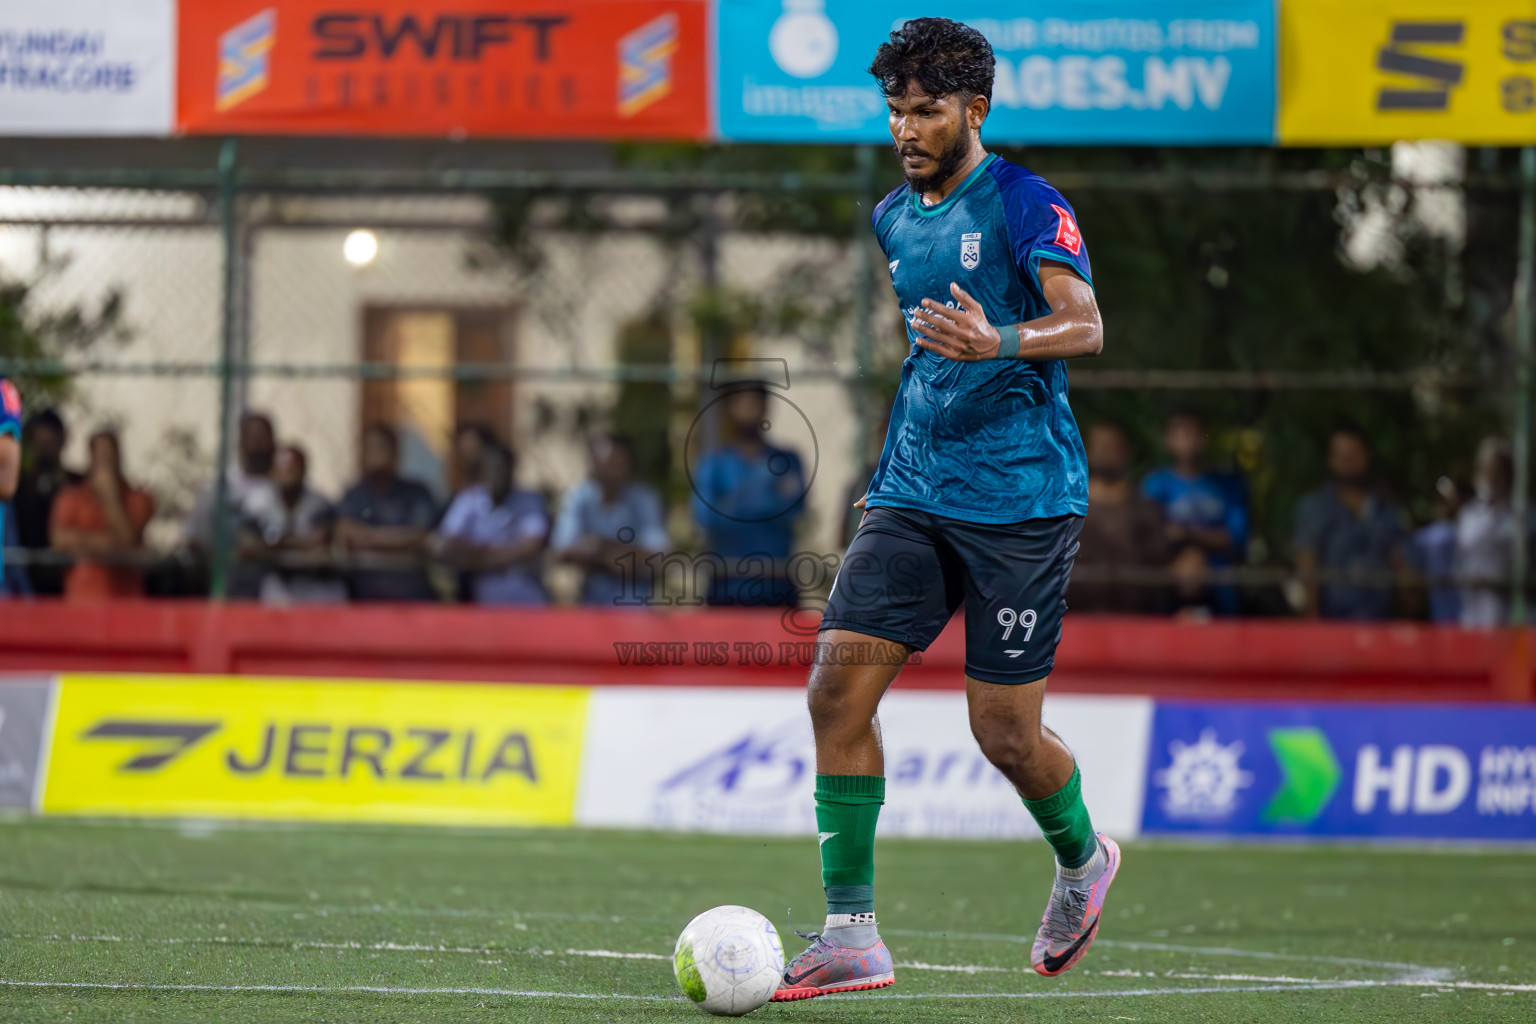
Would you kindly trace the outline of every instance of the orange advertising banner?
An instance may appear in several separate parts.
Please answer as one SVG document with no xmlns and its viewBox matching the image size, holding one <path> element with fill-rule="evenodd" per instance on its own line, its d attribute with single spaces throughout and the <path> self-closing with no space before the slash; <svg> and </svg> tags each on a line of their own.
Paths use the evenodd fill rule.
<svg viewBox="0 0 1536 1024">
<path fill-rule="evenodd" d="M 303 134 L 702 139 L 707 135 L 706 0 L 359 0 L 201 0 L 179 4 L 179 129 L 192 134 Z"/>
</svg>

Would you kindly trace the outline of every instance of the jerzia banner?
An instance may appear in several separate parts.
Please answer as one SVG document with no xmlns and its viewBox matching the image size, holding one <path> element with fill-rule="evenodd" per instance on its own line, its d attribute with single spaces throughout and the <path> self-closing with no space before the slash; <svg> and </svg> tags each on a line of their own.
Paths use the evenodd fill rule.
<svg viewBox="0 0 1536 1024">
<path fill-rule="evenodd" d="M 706 0 L 479 0 L 463 5 L 431 0 L 369 0 L 357 6 L 304 0 L 204 0 L 180 5 L 178 106 L 181 131 L 192 133 L 245 133 L 613 138 L 703 138 L 707 131 Z"/>
</svg>

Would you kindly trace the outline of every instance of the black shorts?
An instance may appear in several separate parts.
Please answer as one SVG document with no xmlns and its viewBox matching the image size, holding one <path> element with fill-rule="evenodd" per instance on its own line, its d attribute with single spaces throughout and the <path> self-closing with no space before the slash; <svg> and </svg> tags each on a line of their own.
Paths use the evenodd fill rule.
<svg viewBox="0 0 1536 1024">
<path fill-rule="evenodd" d="M 831 591 L 819 629 L 844 629 L 885 638 L 923 651 L 937 637 L 962 602 L 966 608 L 966 674 L 990 683 L 1023 684 L 1049 676 L 1061 633 L 1067 586 L 1084 518 L 1067 516 L 996 525 L 966 522 L 916 510 L 876 507 L 868 512 L 850 544 Z"/>
</svg>

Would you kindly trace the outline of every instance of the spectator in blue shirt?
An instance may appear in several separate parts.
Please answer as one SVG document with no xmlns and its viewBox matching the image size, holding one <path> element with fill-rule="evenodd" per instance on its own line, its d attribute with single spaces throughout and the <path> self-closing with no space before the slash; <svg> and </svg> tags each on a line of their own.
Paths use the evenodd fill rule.
<svg viewBox="0 0 1536 1024">
<path fill-rule="evenodd" d="M 1294 526 L 1296 562 L 1305 593 L 1305 615 L 1330 619 L 1371 621 L 1391 618 L 1393 599 L 1392 575 L 1406 566 L 1404 552 L 1408 539 L 1407 519 L 1401 508 L 1390 500 L 1371 475 L 1369 442 L 1357 426 L 1347 425 L 1337 428 L 1330 437 L 1327 460 L 1330 482 L 1298 501 Z M 1320 578 L 1320 570 L 1330 578 Z"/>
<path fill-rule="evenodd" d="M 1142 484 L 1143 492 L 1161 507 L 1181 604 L 1187 606 L 1209 602 L 1212 612 L 1232 616 L 1240 612 L 1236 588 L 1230 585 L 1204 586 L 1209 568 L 1229 567 L 1242 561 L 1248 540 L 1249 512 L 1247 489 L 1240 475 L 1215 471 L 1205 465 L 1209 442 L 1207 427 L 1200 415 L 1189 411 L 1174 411 L 1165 422 L 1164 442 L 1172 463 L 1147 475 Z"/>
<path fill-rule="evenodd" d="M 1464 486 L 1446 475 L 1437 480 L 1438 516 L 1435 521 L 1421 527 L 1413 534 L 1409 554 L 1413 569 L 1424 579 L 1428 600 L 1428 614 L 1430 621 L 1439 624 L 1457 625 L 1461 615 L 1461 595 L 1456 585 L 1455 573 L 1457 517 L 1467 497 Z"/>
<path fill-rule="evenodd" d="M 726 570 L 711 582 L 708 604 L 719 605 L 793 606 L 799 595 L 784 568 L 793 548 L 795 525 L 804 510 L 805 487 L 801 459 L 795 452 L 773 446 L 763 440 L 768 412 L 767 390 L 761 383 L 737 387 L 723 402 L 728 443 L 703 456 L 692 478 L 694 517 L 706 534 L 706 554 L 721 558 Z"/>
<path fill-rule="evenodd" d="M 475 602 L 482 605 L 547 605 L 549 598 L 542 581 L 542 558 L 551 527 L 542 495 L 513 487 L 515 464 L 511 452 L 498 443 L 486 448 L 482 466 L 482 482 L 460 492 L 445 513 L 440 528 L 444 557 L 473 574 L 472 590 Z"/>
<path fill-rule="evenodd" d="M 581 603 L 597 606 L 639 607 L 648 604 L 656 571 L 645 560 L 668 547 L 668 539 L 662 502 L 653 488 L 633 478 L 633 446 L 628 438 L 597 435 L 589 443 L 591 475 L 566 493 L 551 536 L 551 547 L 561 560 L 585 569 Z"/>
</svg>

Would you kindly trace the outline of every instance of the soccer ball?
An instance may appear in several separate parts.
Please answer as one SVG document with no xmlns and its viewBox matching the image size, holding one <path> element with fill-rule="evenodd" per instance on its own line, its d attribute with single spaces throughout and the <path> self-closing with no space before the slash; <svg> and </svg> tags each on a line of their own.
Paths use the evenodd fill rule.
<svg viewBox="0 0 1536 1024">
<path fill-rule="evenodd" d="M 742 906 L 728 905 L 708 910 L 691 920 L 680 934 L 674 950 L 674 972 L 682 991 L 703 1010 L 714 1015 L 741 1016 L 767 1003 L 780 983 L 785 964 L 782 944 L 774 925 L 760 913 Z"/>
</svg>

